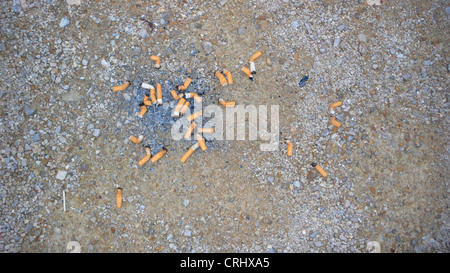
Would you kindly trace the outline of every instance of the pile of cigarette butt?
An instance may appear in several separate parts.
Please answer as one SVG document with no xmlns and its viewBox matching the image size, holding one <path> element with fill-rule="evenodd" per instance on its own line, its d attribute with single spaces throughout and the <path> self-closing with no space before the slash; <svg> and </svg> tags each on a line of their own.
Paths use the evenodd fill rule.
<svg viewBox="0 0 450 273">
<path fill-rule="evenodd" d="M 202 116 L 203 112 L 200 110 L 186 117 L 190 124 L 183 138 L 188 139 L 194 134 L 196 142 L 192 146 L 191 145 L 180 159 L 184 164 L 192 154 L 199 148 L 203 151 L 208 150 L 202 134 L 209 133 L 214 133 L 214 128 L 201 128 L 197 126 L 196 119 Z M 172 118 L 183 118 L 191 103 L 188 99 L 192 99 L 196 102 L 201 102 L 202 98 L 198 93 L 186 91 L 190 85 L 192 81 L 188 76 L 183 83 L 176 86 L 170 93 L 172 97 L 177 103 L 171 115 Z M 147 113 L 148 107 L 163 105 L 163 95 L 161 83 L 157 83 L 156 86 L 146 82 L 141 82 L 141 88 L 148 90 L 144 96 L 144 100 L 139 105 L 139 109 L 135 114 L 142 119 Z M 149 161 L 155 163 L 165 155 L 168 150 L 164 146 L 157 154 L 152 155 L 151 150 L 149 145 L 143 145 L 144 155 L 138 162 L 141 167 Z M 250 57 L 249 64 L 250 69 L 244 66 L 241 71 L 252 81 L 255 81 L 256 69 L 255 61 L 264 53 L 258 51 Z M 221 86 L 233 84 L 232 73 L 228 70 L 217 70 L 214 74 L 218 79 Z M 334 113 L 334 109 L 342 105 L 342 102 L 338 101 L 330 105 L 330 123 L 337 127 L 342 126 L 335 118 Z M 124 91 L 131 85 L 131 81 L 127 80 L 123 84 L 111 87 L 113 92 Z M 116 188 L 116 208 L 122 207 L 122 188 Z M 235 101 L 219 98 L 218 103 L 224 107 L 233 107 L 236 105 Z M 128 140 L 135 144 L 141 144 L 144 139 L 144 135 L 131 135 Z M 287 146 L 287 157 L 293 157 L 293 144 L 289 139 L 284 139 Z M 156 69 L 161 69 L 161 58 L 152 54 L 150 59 L 155 62 L 153 66 Z M 328 175 L 322 167 L 316 163 L 311 164 L 324 178 Z"/>
</svg>

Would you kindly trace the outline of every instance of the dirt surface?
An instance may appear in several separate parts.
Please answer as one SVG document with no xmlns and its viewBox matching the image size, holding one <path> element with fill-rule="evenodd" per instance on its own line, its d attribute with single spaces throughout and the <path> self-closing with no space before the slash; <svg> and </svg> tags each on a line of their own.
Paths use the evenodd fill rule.
<svg viewBox="0 0 450 273">
<path fill-rule="evenodd" d="M 367 252 L 369 242 L 378 241 L 382 252 L 449 252 L 448 139 L 449 58 L 448 54 L 450 6 L 447 1 L 382 1 L 381 5 L 370 5 L 373 1 L 206 1 L 36 1 L 15 0 L 0 2 L 0 179 L 0 252 L 70 252 L 68 242 L 77 241 L 84 252 Z M 277 152 L 260 151 L 261 140 L 209 140 L 206 151 L 196 150 L 185 164 L 179 160 L 195 141 L 172 139 L 171 129 L 177 118 L 170 117 L 175 103 L 169 92 L 188 77 L 193 80 L 187 91 L 202 95 L 203 106 L 218 104 L 219 97 L 244 105 L 279 106 L 280 143 Z M 149 107 L 143 118 L 135 116 L 147 90 L 140 87 L 143 82 L 162 84 L 164 105 Z M 152 155 L 167 147 L 167 154 L 157 162 L 139 166 L 138 162 L 145 154 L 143 145 L 150 145 Z M 257 73 L 253 82 L 240 70 L 258 49 L 264 54 L 255 61 Z M 233 74 L 234 84 L 221 87 L 214 71 L 227 69 Z M 130 79 L 131 85 L 125 91 L 113 92 L 111 88 Z M 123 206 L 116 208 L 116 187 L 123 188 Z M 285 138 L 291 139 L 294 147 L 293 157 L 286 156 Z M 329 174 L 324 179 L 311 165 L 315 161 Z M 154 69 L 151 54 L 161 57 L 162 69 Z M 130 143 L 130 135 L 144 135 L 142 144 Z M 340 100 L 344 104 L 331 113 L 329 105 Z M 330 124 L 330 114 L 342 124 L 338 128 Z M 300 87 L 299 82 L 307 74 L 306 86 Z M 141 19 L 150 20 L 154 27 Z"/>
</svg>

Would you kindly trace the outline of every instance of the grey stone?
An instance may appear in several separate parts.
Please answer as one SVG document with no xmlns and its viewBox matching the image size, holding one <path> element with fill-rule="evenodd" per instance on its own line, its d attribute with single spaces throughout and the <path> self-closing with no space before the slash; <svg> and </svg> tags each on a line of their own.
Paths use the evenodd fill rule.
<svg viewBox="0 0 450 273">
<path fill-rule="evenodd" d="M 203 50 L 207 53 L 211 53 L 213 49 L 213 44 L 210 42 L 205 42 L 202 44 Z"/>
<path fill-rule="evenodd" d="M 333 46 L 336 47 L 338 47 L 340 43 L 341 39 L 340 38 L 336 38 L 334 41 L 334 42 Z"/>
<path fill-rule="evenodd" d="M 35 142 L 40 141 L 40 137 L 39 133 L 36 133 L 32 135 L 32 141 Z"/>
<path fill-rule="evenodd" d="M 127 93 L 123 93 L 123 96 L 125 100 L 130 101 L 131 100 L 131 96 Z"/>
<path fill-rule="evenodd" d="M 81 0 L 66 0 L 66 1 L 69 6 L 72 5 L 81 5 Z"/>
<path fill-rule="evenodd" d="M 54 228 L 54 233 L 58 235 L 62 234 L 61 233 L 61 229 L 57 227 Z"/>
<path fill-rule="evenodd" d="M 367 42 L 367 38 L 366 38 L 365 34 L 359 34 L 358 36 L 358 40 L 362 42 Z"/>
<path fill-rule="evenodd" d="M 228 0 L 221 0 L 220 2 L 219 0 L 218 6 L 221 7 L 222 7 L 227 4 Z"/>
<path fill-rule="evenodd" d="M 145 28 L 142 28 L 139 33 L 139 36 L 144 39 L 149 37 L 149 35 Z"/>
<path fill-rule="evenodd" d="M 69 93 L 62 96 L 62 100 L 66 102 L 75 102 L 80 100 L 81 99 L 81 95 L 78 91 L 74 90 L 70 90 Z"/>
<path fill-rule="evenodd" d="M 106 69 L 110 67 L 110 63 L 104 59 L 101 60 L 101 64 L 105 69 L 106 67 Z"/>
<path fill-rule="evenodd" d="M 94 137 L 99 137 L 100 135 L 100 129 L 94 129 L 93 134 Z"/>
<path fill-rule="evenodd" d="M 66 18 L 62 18 L 59 25 L 61 28 L 65 28 L 68 24 L 69 26 L 70 21 Z"/>
<path fill-rule="evenodd" d="M 239 35 L 244 35 L 246 32 L 246 27 L 245 26 L 243 27 L 238 28 L 237 33 Z"/>
<path fill-rule="evenodd" d="M 64 180 L 66 178 L 67 172 L 68 171 L 61 170 L 59 171 L 58 172 L 56 176 L 56 179 L 60 180 Z"/>
<path fill-rule="evenodd" d="M 27 116 L 28 116 L 35 115 L 33 114 L 37 111 L 36 110 L 27 105 L 25 105 L 24 109 L 26 117 Z"/>
</svg>

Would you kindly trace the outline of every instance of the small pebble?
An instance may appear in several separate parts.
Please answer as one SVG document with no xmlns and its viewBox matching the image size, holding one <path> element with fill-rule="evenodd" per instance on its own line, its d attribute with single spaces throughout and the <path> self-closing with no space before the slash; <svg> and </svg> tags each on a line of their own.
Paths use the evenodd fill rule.
<svg viewBox="0 0 450 273">
<path fill-rule="evenodd" d="M 70 21 L 66 18 L 62 18 L 60 22 L 59 26 L 62 28 L 66 27 L 69 23 Z"/>
</svg>

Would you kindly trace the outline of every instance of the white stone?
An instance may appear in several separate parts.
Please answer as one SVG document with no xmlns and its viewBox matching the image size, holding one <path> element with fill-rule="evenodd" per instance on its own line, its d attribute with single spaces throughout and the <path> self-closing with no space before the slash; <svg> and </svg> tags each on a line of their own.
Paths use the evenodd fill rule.
<svg viewBox="0 0 450 273">
<path fill-rule="evenodd" d="M 57 176 L 56 174 L 56 179 L 63 180 L 64 180 L 67 174 L 67 171 L 58 171 Z"/>
</svg>

